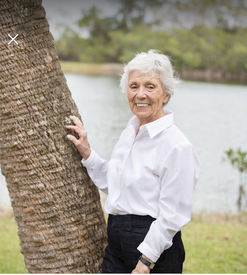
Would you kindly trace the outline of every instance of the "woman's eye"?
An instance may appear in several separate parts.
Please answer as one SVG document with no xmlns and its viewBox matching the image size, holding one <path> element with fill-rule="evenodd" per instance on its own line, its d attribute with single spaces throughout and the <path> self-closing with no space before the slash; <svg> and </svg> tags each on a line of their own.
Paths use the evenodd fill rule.
<svg viewBox="0 0 247 275">
<path fill-rule="evenodd" d="M 148 88 L 149 89 L 151 90 L 155 88 L 154 87 L 153 85 L 149 85 Z"/>
<path fill-rule="evenodd" d="M 132 89 L 136 89 L 138 87 L 136 85 L 132 85 L 131 88 Z"/>
</svg>

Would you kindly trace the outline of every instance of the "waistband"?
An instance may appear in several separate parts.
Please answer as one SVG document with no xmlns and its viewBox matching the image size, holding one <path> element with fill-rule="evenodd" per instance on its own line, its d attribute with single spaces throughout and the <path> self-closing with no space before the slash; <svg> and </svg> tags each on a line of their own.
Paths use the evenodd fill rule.
<svg viewBox="0 0 247 275">
<path fill-rule="evenodd" d="M 109 214 L 108 221 L 108 226 L 110 226 L 116 228 L 124 228 L 139 227 L 143 227 L 150 226 L 153 221 L 156 220 L 156 219 L 148 215 L 144 216 L 130 214 L 122 215 L 115 215 Z"/>
</svg>

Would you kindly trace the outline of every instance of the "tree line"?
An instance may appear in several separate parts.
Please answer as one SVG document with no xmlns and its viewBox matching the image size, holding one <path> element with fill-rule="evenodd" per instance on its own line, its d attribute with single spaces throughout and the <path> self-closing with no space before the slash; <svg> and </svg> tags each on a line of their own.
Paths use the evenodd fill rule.
<svg viewBox="0 0 247 275">
<path fill-rule="evenodd" d="M 176 70 L 209 70 L 236 73 L 247 72 L 247 5 L 246 1 L 195 0 L 181 1 L 137 0 L 117 0 L 119 8 L 115 15 L 108 17 L 102 16 L 101 12 L 95 6 L 88 10 L 83 12 L 82 18 L 78 22 L 79 27 L 88 29 L 88 37 L 82 37 L 73 30 L 67 27 L 61 37 L 56 41 L 56 45 L 60 60 L 101 63 L 106 62 L 114 62 L 119 63 L 128 62 L 136 52 L 146 51 L 151 48 L 156 49 L 169 56 L 173 59 Z"/>
</svg>

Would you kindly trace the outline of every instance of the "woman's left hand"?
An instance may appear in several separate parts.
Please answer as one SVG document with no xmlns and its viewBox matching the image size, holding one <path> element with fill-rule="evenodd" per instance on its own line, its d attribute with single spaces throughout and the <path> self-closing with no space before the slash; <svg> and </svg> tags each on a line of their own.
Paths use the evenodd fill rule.
<svg viewBox="0 0 247 275">
<path fill-rule="evenodd" d="M 135 268 L 132 272 L 132 274 L 146 274 L 150 273 L 150 268 L 144 264 L 139 260 Z"/>
</svg>

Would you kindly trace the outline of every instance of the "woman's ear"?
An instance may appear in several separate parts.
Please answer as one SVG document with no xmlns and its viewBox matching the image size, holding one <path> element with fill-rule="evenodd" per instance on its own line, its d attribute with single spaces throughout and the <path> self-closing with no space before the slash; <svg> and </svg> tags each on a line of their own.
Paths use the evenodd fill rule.
<svg viewBox="0 0 247 275">
<path fill-rule="evenodd" d="M 170 99 L 171 95 L 167 93 L 166 94 L 166 95 L 163 102 L 163 106 L 165 106 L 168 102 Z"/>
</svg>

